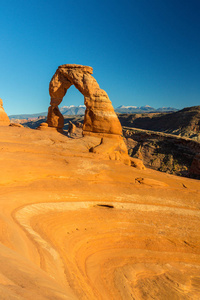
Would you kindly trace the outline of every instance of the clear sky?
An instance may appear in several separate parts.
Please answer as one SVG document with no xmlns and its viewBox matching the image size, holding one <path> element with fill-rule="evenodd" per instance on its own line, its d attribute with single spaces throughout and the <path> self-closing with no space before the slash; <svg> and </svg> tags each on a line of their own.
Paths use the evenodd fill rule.
<svg viewBox="0 0 200 300">
<path fill-rule="evenodd" d="M 121 104 L 138 106 L 149 105 L 156 108 L 170 106 L 178 108 L 189 106 L 200 105 L 200 0 L 83 0 L 61 0 L 57 1 L 49 0 L 0 0 L 0 96 L 3 100 L 7 114 L 46 112 L 49 105 L 48 85 L 59 64 L 73 63 L 92 66 L 94 70 L 93 74 L 102 89 L 106 91 L 115 108 Z M 76 105 L 83 104 L 83 96 L 72 86 L 62 101 L 62 105 Z"/>
</svg>

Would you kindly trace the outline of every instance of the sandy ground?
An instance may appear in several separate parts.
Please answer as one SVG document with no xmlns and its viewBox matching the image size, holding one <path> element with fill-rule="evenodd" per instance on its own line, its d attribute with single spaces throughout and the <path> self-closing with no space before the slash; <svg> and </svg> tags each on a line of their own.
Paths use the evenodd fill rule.
<svg viewBox="0 0 200 300">
<path fill-rule="evenodd" d="M 0 182 L 0 299 L 27 299 L 32 300 L 53 299 L 96 299 L 109 300 L 124 299 L 200 299 L 200 185 L 199 181 L 174 176 L 150 170 L 139 170 L 116 161 L 103 160 L 96 154 L 87 152 L 89 148 L 101 142 L 98 138 L 70 138 L 53 130 L 40 131 L 23 128 L 0 127 L 0 161 L 1 165 Z"/>
</svg>

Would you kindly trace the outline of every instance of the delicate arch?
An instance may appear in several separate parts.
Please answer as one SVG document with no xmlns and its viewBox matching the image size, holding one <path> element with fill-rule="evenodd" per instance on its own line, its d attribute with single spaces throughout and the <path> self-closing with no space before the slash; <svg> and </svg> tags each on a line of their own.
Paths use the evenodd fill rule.
<svg viewBox="0 0 200 300">
<path fill-rule="evenodd" d="M 83 94 L 84 98 L 84 103 L 86 107 L 83 129 L 83 134 L 94 135 L 98 134 L 99 135 L 122 135 L 122 128 L 117 116 L 114 111 L 112 104 L 106 92 L 100 88 L 95 78 L 91 75 L 93 71 L 92 67 L 72 64 L 66 64 L 58 67 L 57 71 L 52 78 L 49 87 L 49 91 L 51 98 L 50 106 L 48 112 L 47 122 L 49 127 L 63 128 L 64 124 L 64 118 L 60 112 L 58 107 L 70 86 L 73 85 Z"/>
</svg>

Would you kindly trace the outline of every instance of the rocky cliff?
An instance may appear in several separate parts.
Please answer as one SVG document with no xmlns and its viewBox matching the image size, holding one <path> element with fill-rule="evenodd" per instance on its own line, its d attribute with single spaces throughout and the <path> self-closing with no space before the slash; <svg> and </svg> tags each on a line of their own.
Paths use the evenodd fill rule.
<svg viewBox="0 0 200 300">
<path fill-rule="evenodd" d="M 134 128 L 123 127 L 123 133 L 126 140 L 127 145 L 129 154 L 133 157 L 139 158 L 143 161 L 145 166 L 156 170 L 168 173 L 177 175 L 182 176 L 192 177 L 200 179 L 199 155 L 200 153 L 200 143 L 191 139 L 178 137 L 174 135 L 167 134 L 145 130 L 138 129 Z"/>
<path fill-rule="evenodd" d="M 173 134 L 180 136 L 194 139 L 200 142 L 200 106 L 195 106 L 193 107 L 188 107 L 176 112 L 163 114 L 158 113 L 138 114 L 119 114 L 119 119 L 122 125 L 123 126 L 143 129 L 148 130 Z"/>
</svg>

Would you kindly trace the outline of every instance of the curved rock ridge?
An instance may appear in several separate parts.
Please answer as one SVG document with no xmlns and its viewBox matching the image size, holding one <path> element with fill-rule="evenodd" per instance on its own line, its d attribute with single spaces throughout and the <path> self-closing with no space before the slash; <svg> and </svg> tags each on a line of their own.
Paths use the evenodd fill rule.
<svg viewBox="0 0 200 300">
<path fill-rule="evenodd" d="M 84 121 L 83 130 L 83 134 L 93 135 L 95 134 L 99 134 L 103 136 L 108 136 L 111 134 L 121 136 L 122 132 L 122 128 L 117 116 L 114 110 L 111 102 L 106 92 L 100 88 L 98 83 L 92 75 L 93 71 L 92 67 L 73 64 L 67 64 L 59 66 L 50 83 L 49 92 L 51 97 L 51 101 L 48 113 L 48 118 L 47 122 L 50 127 L 63 128 L 63 117 L 59 111 L 58 107 L 70 86 L 73 85 L 84 95 L 84 103 L 86 107 L 85 117 Z"/>
<path fill-rule="evenodd" d="M 16 211 L 15 217 L 19 224 L 28 234 L 40 250 L 40 254 L 43 258 L 43 268 L 54 278 L 58 278 L 64 285 L 69 284 L 77 295 L 78 299 L 141 299 L 195 299 L 195 282 L 200 268 L 197 264 L 189 265 L 192 259 L 190 251 L 186 242 L 177 240 L 176 236 L 169 231 L 167 235 L 160 232 L 162 227 L 148 228 L 141 216 L 151 220 L 159 214 L 170 219 L 170 226 L 174 226 L 174 222 L 176 218 L 200 217 L 199 211 L 171 207 L 121 202 L 105 202 L 94 201 L 70 202 L 39 203 L 26 206 Z M 178 247 L 185 257 L 181 263 L 173 255 Z M 169 257 L 165 257 L 166 250 Z M 154 237 L 157 232 L 159 237 Z M 145 295 L 148 290 L 148 297 Z M 137 216 L 137 222 L 134 221 Z M 170 265 L 167 260 L 170 259 Z"/>
<path fill-rule="evenodd" d="M 100 138 L 88 136 L 83 138 L 69 138 L 55 130 L 34 130 L 25 127 L 3 126 L 0 131 L 1 153 L 0 196 L 0 300 L 89 300 L 148 300 L 152 299 L 161 300 L 165 299 L 200 300 L 200 237 L 199 233 L 200 221 L 200 192 L 198 180 L 183 178 L 149 169 L 132 168 L 111 160 L 103 160 L 87 150 Z"/>
<path fill-rule="evenodd" d="M 0 97 L 0 126 L 8 126 L 10 123 L 10 121 L 5 111 L 4 110 L 3 105 L 3 101 Z"/>
</svg>

